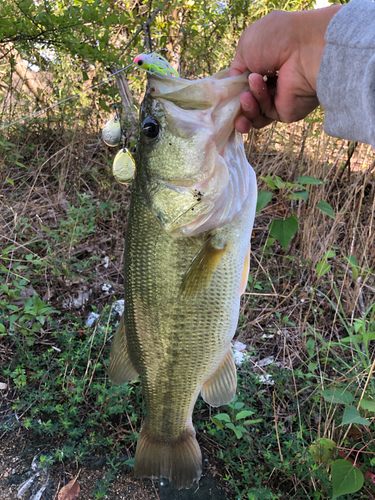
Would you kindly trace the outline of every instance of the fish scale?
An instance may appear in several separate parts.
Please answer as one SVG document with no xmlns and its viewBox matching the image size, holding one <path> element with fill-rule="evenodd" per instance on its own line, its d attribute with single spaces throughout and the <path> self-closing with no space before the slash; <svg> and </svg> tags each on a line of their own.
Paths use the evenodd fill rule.
<svg viewBox="0 0 375 500">
<path fill-rule="evenodd" d="M 242 141 L 232 134 L 234 119 L 239 110 L 239 97 L 243 79 L 236 77 L 229 82 L 227 91 L 223 81 L 216 85 L 223 75 L 219 75 L 199 82 L 206 100 L 197 104 L 200 110 L 206 105 L 209 93 L 204 85 L 213 85 L 214 106 L 219 105 L 216 117 L 212 118 L 206 113 L 204 123 L 196 113 L 192 124 L 172 126 L 173 106 L 164 104 L 161 97 L 151 97 L 152 89 L 158 89 L 158 77 L 154 77 L 148 88 L 141 111 L 141 123 L 148 123 L 145 131 L 160 131 L 151 140 L 140 133 L 136 158 L 137 172 L 132 188 L 129 218 L 125 241 L 125 310 L 112 345 L 109 371 L 112 381 L 120 384 L 141 375 L 146 413 L 138 440 L 135 461 L 135 476 L 140 477 L 167 477 L 179 488 L 188 487 L 201 476 L 202 461 L 192 422 L 192 414 L 199 392 L 212 407 L 228 403 L 235 397 L 236 375 L 231 343 L 237 325 L 241 293 L 247 281 L 249 245 L 256 204 L 256 176 L 244 156 Z M 215 189 L 210 189 L 210 175 L 215 174 L 215 164 L 203 165 L 198 176 L 198 154 L 186 155 L 188 150 L 206 143 L 211 152 L 203 158 L 219 162 L 220 173 L 227 167 L 226 182 L 231 182 L 231 188 L 213 175 Z M 183 85 L 189 90 L 190 81 L 174 78 L 170 85 L 178 85 L 177 94 L 167 94 L 177 108 L 176 113 L 180 120 L 179 103 L 188 101 Z M 218 112 L 232 109 L 231 121 L 228 126 Z M 233 86 L 238 108 L 219 99 L 230 99 Z M 226 211 L 215 212 L 215 203 L 227 202 Z M 231 202 L 236 190 L 241 200 L 240 211 L 236 199 Z M 200 202 L 210 211 L 199 213 Z M 213 228 L 212 218 L 217 217 L 218 227 Z M 196 181 L 194 185 L 188 175 L 189 169 Z M 218 153 L 214 148 L 215 140 L 219 140 Z M 170 143 L 180 145 L 171 152 Z M 236 154 L 241 165 L 233 164 Z M 227 133 L 226 147 L 221 146 Z M 199 181 L 206 187 L 199 190 Z M 207 138 L 203 137 L 207 127 Z"/>
</svg>

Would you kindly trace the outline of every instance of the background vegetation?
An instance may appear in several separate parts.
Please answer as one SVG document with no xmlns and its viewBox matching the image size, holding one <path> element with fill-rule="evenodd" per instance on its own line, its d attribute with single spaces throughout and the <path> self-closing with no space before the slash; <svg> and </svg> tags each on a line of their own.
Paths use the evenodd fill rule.
<svg viewBox="0 0 375 500">
<path fill-rule="evenodd" d="M 127 218 L 130 188 L 115 183 L 110 171 L 115 152 L 101 142 L 101 129 L 117 105 L 126 128 L 126 145 L 135 148 L 136 116 L 145 83 L 144 75 L 132 70 L 105 81 L 117 69 L 128 66 L 145 48 L 168 49 L 164 54 L 188 78 L 201 78 L 229 65 L 244 26 L 276 8 L 299 9 L 312 7 L 308 1 L 207 2 L 196 0 L 157 2 L 10 0 L 0 6 L 0 127 L 0 203 L 0 423 L 2 491 L 14 492 L 23 487 L 27 499 L 45 487 L 43 498 L 55 498 L 58 489 L 80 470 L 81 498 L 158 498 L 162 489 L 156 482 L 132 480 L 131 468 L 143 410 L 140 382 L 114 387 L 106 376 L 110 343 L 119 318 L 117 301 L 123 298 L 123 239 Z M 243 298 L 236 340 L 245 343 L 248 355 L 239 369 L 239 392 L 231 406 L 213 410 L 199 400 L 193 417 L 205 461 L 205 472 L 216 477 L 228 499 L 283 499 L 374 498 L 375 449 L 371 425 L 375 410 L 373 377 L 375 325 L 374 159 L 371 147 L 328 137 L 322 132 L 323 112 L 319 110 L 294 126 L 273 125 L 246 138 L 245 150 L 258 176 L 261 195 L 252 240 L 252 260 L 247 290 Z M 24 449 L 34 466 L 10 466 L 11 458 Z M 20 119 L 76 94 L 75 98 L 26 120 Z M 106 467 L 95 474 L 90 469 L 94 460 Z"/>
</svg>

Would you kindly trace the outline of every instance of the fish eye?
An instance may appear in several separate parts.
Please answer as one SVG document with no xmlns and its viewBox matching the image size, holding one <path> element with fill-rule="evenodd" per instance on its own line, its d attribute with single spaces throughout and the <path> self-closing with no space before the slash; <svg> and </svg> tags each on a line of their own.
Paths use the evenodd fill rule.
<svg viewBox="0 0 375 500">
<path fill-rule="evenodd" d="M 158 122 L 154 119 L 152 118 L 148 118 L 142 123 L 142 127 L 144 135 L 149 139 L 155 139 L 159 134 L 160 126 Z"/>
</svg>

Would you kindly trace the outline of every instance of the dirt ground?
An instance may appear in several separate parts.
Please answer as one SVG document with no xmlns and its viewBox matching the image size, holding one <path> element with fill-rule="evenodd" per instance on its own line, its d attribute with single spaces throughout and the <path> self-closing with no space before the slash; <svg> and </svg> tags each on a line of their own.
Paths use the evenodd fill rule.
<svg viewBox="0 0 375 500">
<path fill-rule="evenodd" d="M 122 463 L 129 457 L 124 456 L 117 459 L 120 464 L 117 475 L 107 488 L 104 496 L 96 496 L 97 482 L 102 479 L 106 471 L 106 457 L 87 457 L 82 465 L 71 463 L 67 464 L 61 463 L 53 466 L 47 470 L 39 469 L 35 463 L 41 454 L 46 454 L 53 444 L 44 438 L 37 439 L 24 429 L 19 428 L 14 434 L 0 435 L 0 500 L 56 500 L 62 487 L 78 475 L 78 482 L 80 489 L 79 500 L 89 500 L 99 498 L 106 498 L 110 500 L 190 500 L 227 500 L 229 492 L 225 492 L 225 485 L 220 485 L 215 476 L 215 467 L 204 473 L 199 485 L 194 485 L 190 490 L 178 490 L 166 481 L 154 481 L 147 479 L 134 480 L 132 468 Z M 22 495 L 22 487 L 28 480 L 32 483 Z"/>
</svg>

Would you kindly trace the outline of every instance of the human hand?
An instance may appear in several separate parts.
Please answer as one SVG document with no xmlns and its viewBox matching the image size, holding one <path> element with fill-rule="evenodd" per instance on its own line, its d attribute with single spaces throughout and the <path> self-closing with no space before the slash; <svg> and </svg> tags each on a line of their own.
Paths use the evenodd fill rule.
<svg viewBox="0 0 375 500">
<path fill-rule="evenodd" d="M 316 93 L 316 84 L 319 68 L 325 45 L 324 37 L 329 22 L 342 6 L 333 6 L 328 8 L 297 12 L 275 11 L 249 26 L 240 38 L 236 54 L 230 69 L 230 76 L 241 74 L 249 69 L 252 73 L 249 77 L 250 92 L 245 92 L 241 97 L 241 114 L 235 122 L 236 129 L 242 133 L 247 133 L 251 127 L 261 128 L 276 120 L 288 123 L 302 119 L 319 104 Z M 262 77 L 266 75 L 268 80 L 276 78 L 276 88 L 270 89 Z"/>
</svg>

